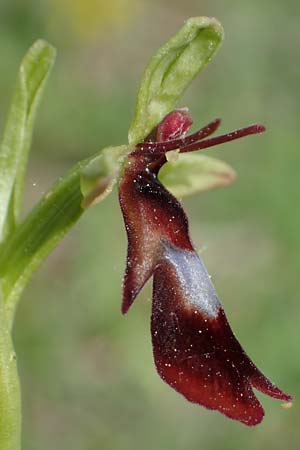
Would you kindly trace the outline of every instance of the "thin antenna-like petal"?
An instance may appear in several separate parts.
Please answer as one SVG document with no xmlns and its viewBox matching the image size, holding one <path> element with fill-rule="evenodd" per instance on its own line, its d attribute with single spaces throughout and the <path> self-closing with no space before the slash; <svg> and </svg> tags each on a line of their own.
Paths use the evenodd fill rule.
<svg viewBox="0 0 300 450">
<path fill-rule="evenodd" d="M 163 142 L 147 142 L 141 143 L 136 145 L 136 148 L 144 151 L 151 150 L 157 153 L 161 153 L 180 148 L 183 148 L 188 145 L 198 142 L 214 133 L 221 124 L 221 119 L 216 119 L 211 122 L 196 132 L 186 137 L 183 137 L 179 139 L 171 140 L 167 140 Z"/>
</svg>

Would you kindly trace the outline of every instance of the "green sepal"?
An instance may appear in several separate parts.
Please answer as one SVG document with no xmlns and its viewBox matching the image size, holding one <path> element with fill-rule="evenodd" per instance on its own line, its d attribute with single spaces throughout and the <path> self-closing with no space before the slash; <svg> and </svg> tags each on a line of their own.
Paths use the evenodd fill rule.
<svg viewBox="0 0 300 450">
<path fill-rule="evenodd" d="M 236 175 L 234 170 L 226 163 L 217 159 L 198 154 L 179 154 L 177 160 L 167 162 L 160 170 L 158 177 L 164 186 L 175 196 L 180 198 L 206 191 L 214 188 L 226 186 L 232 183 L 235 179 Z"/>
<path fill-rule="evenodd" d="M 0 171 L 1 175 L 0 184 L 0 241 L 6 233 L 7 234 L 12 231 L 19 216 L 21 207 L 23 190 L 24 179 L 35 116 L 38 105 L 47 79 L 55 59 L 55 49 L 46 42 L 38 39 L 28 51 L 23 59 L 20 67 L 15 90 L 4 131 L 3 138 L 0 147 Z"/>
<path fill-rule="evenodd" d="M 197 74 L 209 63 L 223 39 L 223 29 L 221 25 L 215 18 L 201 17 L 195 17 L 187 20 L 182 28 L 165 44 L 154 54 L 147 66 L 142 77 L 140 88 L 138 93 L 136 107 L 133 120 L 128 134 L 129 144 L 135 144 L 143 141 L 164 117 L 168 113 L 174 109 L 179 98 Z"/>
</svg>

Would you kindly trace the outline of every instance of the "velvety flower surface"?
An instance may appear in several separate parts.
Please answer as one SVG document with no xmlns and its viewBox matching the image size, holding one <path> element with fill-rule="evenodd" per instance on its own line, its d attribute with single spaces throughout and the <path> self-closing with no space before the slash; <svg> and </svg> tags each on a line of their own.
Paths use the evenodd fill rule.
<svg viewBox="0 0 300 450">
<path fill-rule="evenodd" d="M 203 140 L 216 130 L 221 121 L 216 120 L 192 135 L 184 137 L 192 122 L 188 110 L 177 110 L 167 116 L 145 142 L 138 145 L 135 151 L 129 155 L 119 187 L 119 198 L 128 238 L 128 252 L 124 283 L 122 312 L 126 313 L 147 280 L 154 274 L 151 326 L 154 360 L 160 377 L 190 401 L 221 412 L 228 417 L 242 422 L 249 426 L 258 424 L 264 416 L 264 410 L 253 392 L 253 387 L 270 396 L 285 401 L 290 401 L 291 397 L 282 391 L 263 375 L 246 354 L 233 333 L 206 269 L 190 240 L 187 217 L 180 203 L 160 182 L 157 177 L 159 170 L 166 161 L 165 152 L 178 148 L 183 152 L 193 151 L 250 134 L 262 132 L 264 128 L 256 125 L 222 136 Z"/>
</svg>

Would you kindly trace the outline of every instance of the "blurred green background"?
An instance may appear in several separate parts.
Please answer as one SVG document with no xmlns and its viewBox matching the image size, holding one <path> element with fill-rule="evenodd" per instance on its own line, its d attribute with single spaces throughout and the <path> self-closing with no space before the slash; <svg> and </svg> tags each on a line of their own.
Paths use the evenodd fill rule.
<svg viewBox="0 0 300 450">
<path fill-rule="evenodd" d="M 0 121 L 3 125 L 20 59 L 35 39 L 43 37 L 58 48 L 58 56 L 38 118 L 27 179 L 26 206 L 27 211 L 48 187 L 74 163 L 106 145 L 125 143 L 140 75 L 151 54 L 179 28 L 186 18 L 197 15 L 217 16 L 225 28 L 226 40 L 215 60 L 188 90 L 180 106 L 189 105 L 197 127 L 216 117 L 223 117 L 223 131 L 259 121 L 269 128 L 266 134 L 209 150 L 209 154 L 227 160 L 237 171 L 238 177 L 233 186 L 186 200 L 184 204 L 190 218 L 192 237 L 210 271 L 232 326 L 244 347 L 260 368 L 285 390 L 296 396 L 293 408 L 284 411 L 277 401 L 259 395 L 266 410 L 265 421 L 255 429 L 249 429 L 222 416 L 188 403 L 159 379 L 153 366 L 149 328 L 151 288 L 150 282 L 126 318 L 120 315 L 121 286 L 126 250 L 126 239 L 115 193 L 98 206 L 92 208 L 49 258 L 27 288 L 18 311 L 14 336 L 23 390 L 24 418 L 24 450 L 199 450 L 234 450 L 299 448 L 299 422 L 300 367 L 299 360 L 299 265 L 300 243 L 299 172 L 300 161 L 299 132 L 300 97 L 299 90 L 300 9 L 298 0 L 226 0 L 141 0 L 1 0 L 0 13 L 1 40 Z"/>
</svg>

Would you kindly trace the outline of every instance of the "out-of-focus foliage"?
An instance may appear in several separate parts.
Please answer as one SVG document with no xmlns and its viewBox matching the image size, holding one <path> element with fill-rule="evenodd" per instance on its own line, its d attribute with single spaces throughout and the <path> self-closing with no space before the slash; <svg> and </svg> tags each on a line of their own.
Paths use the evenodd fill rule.
<svg viewBox="0 0 300 450">
<path fill-rule="evenodd" d="M 58 60 L 46 93 L 37 125 L 27 181 L 27 209 L 35 202 L 51 183 L 78 159 L 86 158 L 101 147 L 125 142 L 133 111 L 136 90 L 141 73 L 151 54 L 178 29 L 187 17 L 199 15 L 217 16 L 225 28 L 225 41 L 215 60 L 189 89 L 181 106 L 189 105 L 196 127 L 218 116 L 223 118 L 223 131 L 256 122 L 266 124 L 267 134 L 206 151 L 207 155 L 226 160 L 236 169 L 238 177 L 232 187 L 202 194 L 184 202 L 191 219 L 192 237 L 209 269 L 234 329 L 253 360 L 284 389 L 294 394 L 296 400 L 293 408 L 284 411 L 277 402 L 263 397 L 267 417 L 257 429 L 248 429 L 217 414 L 190 404 L 162 383 L 156 374 L 152 360 L 149 328 L 150 286 L 146 288 L 135 306 L 125 318 L 120 315 L 121 285 L 126 249 L 126 239 L 115 195 L 92 209 L 44 265 L 26 291 L 18 313 L 15 340 L 23 389 L 25 450 L 107 450 L 161 449 L 166 450 L 237 450 L 297 448 L 299 441 L 299 388 L 300 368 L 298 353 L 300 308 L 299 295 L 300 214 L 299 203 L 299 117 L 300 111 L 298 53 L 300 42 L 296 0 L 237 1 L 161 0 L 130 3 L 125 15 L 115 6 L 117 21 L 97 9 L 102 2 L 84 2 L 93 19 L 85 19 L 73 9 L 70 1 L 2 0 L 0 8 L 1 35 L 0 120 L 2 127 L 20 58 L 36 38 L 43 37 L 58 47 Z M 99 32 L 85 35 L 79 28 L 95 29 L 95 19 L 99 20 Z M 72 25 L 74 18 L 81 16 L 78 28 Z M 121 3 L 110 1 L 107 8 Z"/>
<path fill-rule="evenodd" d="M 80 40 L 94 40 L 102 37 L 103 34 L 110 33 L 111 28 L 122 27 L 131 17 L 136 12 L 138 5 L 138 0 L 88 0 L 48 0 L 49 6 L 49 11 L 52 21 L 52 25 L 55 30 L 58 22 L 63 28 L 66 24 L 70 32 Z"/>
</svg>

